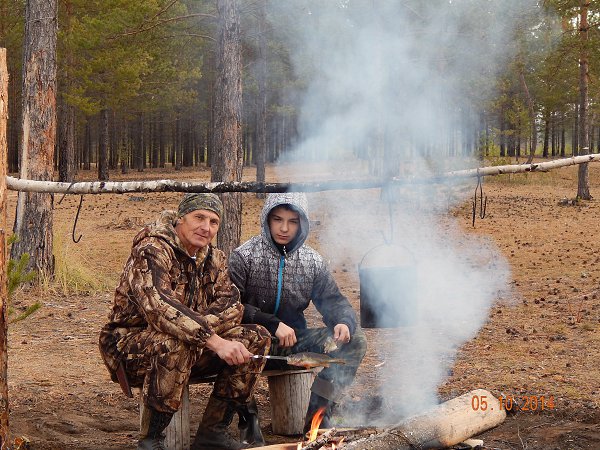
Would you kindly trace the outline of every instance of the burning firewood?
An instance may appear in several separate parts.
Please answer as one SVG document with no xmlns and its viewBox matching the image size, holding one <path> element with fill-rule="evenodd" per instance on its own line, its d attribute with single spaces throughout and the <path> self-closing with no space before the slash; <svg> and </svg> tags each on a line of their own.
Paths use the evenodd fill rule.
<svg viewBox="0 0 600 450">
<path fill-rule="evenodd" d="M 299 450 L 315 450 L 319 449 L 326 444 L 330 442 L 336 433 L 336 428 L 331 428 L 323 433 L 316 439 L 310 442 L 299 448 Z"/>
</svg>

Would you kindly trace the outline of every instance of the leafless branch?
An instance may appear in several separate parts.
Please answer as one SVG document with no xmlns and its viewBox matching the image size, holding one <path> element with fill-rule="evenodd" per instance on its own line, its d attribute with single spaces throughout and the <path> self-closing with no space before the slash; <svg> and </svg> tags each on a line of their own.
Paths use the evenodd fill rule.
<svg viewBox="0 0 600 450">
<path fill-rule="evenodd" d="M 150 30 L 170 22 L 179 21 L 191 18 L 197 17 L 201 17 L 214 19 L 216 17 L 214 15 L 202 13 L 193 13 L 188 15 L 173 17 L 167 19 L 163 19 L 151 25 L 131 31 L 118 34 L 108 39 L 113 40 L 120 37 L 129 36 L 139 34 Z"/>
</svg>

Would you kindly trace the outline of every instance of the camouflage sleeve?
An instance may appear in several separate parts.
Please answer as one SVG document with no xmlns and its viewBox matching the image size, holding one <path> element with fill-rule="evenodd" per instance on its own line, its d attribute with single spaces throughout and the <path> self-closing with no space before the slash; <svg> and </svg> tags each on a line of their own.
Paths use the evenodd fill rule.
<svg viewBox="0 0 600 450">
<path fill-rule="evenodd" d="M 351 335 L 353 335 L 357 324 L 356 315 L 347 298 L 341 293 L 337 284 L 327 267 L 324 264 L 315 279 L 311 295 L 314 305 L 323 317 L 323 321 L 330 329 L 336 325 L 341 323 L 347 325 Z"/>
<path fill-rule="evenodd" d="M 217 272 L 213 291 L 214 295 L 212 300 L 202 312 L 207 322 L 216 333 L 220 334 L 240 324 L 242 320 L 243 311 L 243 307 L 240 302 L 240 292 L 236 286 L 231 281 L 224 253 L 217 249 L 213 249 L 212 260 L 213 269 Z"/>
<path fill-rule="evenodd" d="M 133 295 L 133 299 L 145 316 L 150 326 L 162 332 L 170 334 L 185 342 L 203 347 L 206 341 L 214 332 L 206 318 L 181 303 L 177 298 L 171 287 L 171 280 L 169 275 L 170 257 L 164 243 L 151 238 L 143 241 L 133 251 L 133 262 L 129 276 L 129 282 Z"/>
</svg>

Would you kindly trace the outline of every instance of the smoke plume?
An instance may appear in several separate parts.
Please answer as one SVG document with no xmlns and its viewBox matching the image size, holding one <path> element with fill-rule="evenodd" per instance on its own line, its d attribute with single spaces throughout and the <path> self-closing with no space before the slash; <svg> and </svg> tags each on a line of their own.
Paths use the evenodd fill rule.
<svg viewBox="0 0 600 450">
<path fill-rule="evenodd" d="M 408 182 L 400 188 L 388 189 L 383 197 L 378 190 L 310 194 L 311 210 L 321 223 L 316 229 L 322 252 L 334 267 L 347 263 L 356 264 L 369 257 L 369 265 L 395 268 L 400 276 L 390 277 L 375 296 L 403 303 L 401 313 L 410 316 L 400 327 L 383 331 L 399 343 L 394 350 L 377 348 L 387 360 L 382 396 L 393 403 L 398 417 L 416 413 L 437 403 L 437 388 L 444 379 L 459 346 L 475 336 L 487 318 L 489 309 L 509 280 L 509 267 L 491 241 L 464 233 L 447 212 L 472 194 L 473 179 L 467 185 L 458 183 L 411 184 L 411 180 L 454 167 L 464 168 L 480 164 L 473 158 L 482 107 L 493 92 L 498 73 L 514 52 L 514 27 L 536 3 L 520 0 L 489 1 L 485 0 L 389 1 L 385 0 L 277 1 L 269 3 L 269 19 L 277 34 L 291 50 L 291 61 L 301 87 L 286 94 L 301 101 L 298 116 L 300 140 L 286 160 L 314 163 L 295 179 L 385 177 L 398 176 Z"/>
</svg>

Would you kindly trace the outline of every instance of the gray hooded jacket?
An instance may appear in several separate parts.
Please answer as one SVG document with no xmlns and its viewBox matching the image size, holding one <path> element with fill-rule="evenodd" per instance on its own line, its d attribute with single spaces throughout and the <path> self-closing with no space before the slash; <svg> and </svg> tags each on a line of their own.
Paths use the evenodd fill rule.
<svg viewBox="0 0 600 450">
<path fill-rule="evenodd" d="M 243 323 L 256 323 L 264 326 L 274 335 L 280 321 L 293 328 L 302 329 L 307 327 L 304 312 L 312 299 L 324 322 L 330 329 L 340 323 L 346 324 L 353 335 L 356 327 L 356 315 L 346 297 L 342 295 L 336 283 L 319 253 L 305 244 L 309 231 L 306 195 L 297 193 L 284 194 L 270 194 L 267 198 L 261 216 L 261 234 L 253 237 L 232 252 L 229 261 L 230 277 L 241 293 L 241 300 L 245 307 L 243 319 Z M 291 205 L 300 215 L 300 230 L 298 235 L 282 253 L 271 237 L 268 222 L 268 215 L 272 209 L 283 204 Z M 276 308 L 279 286 L 281 291 L 279 306 Z"/>
</svg>

